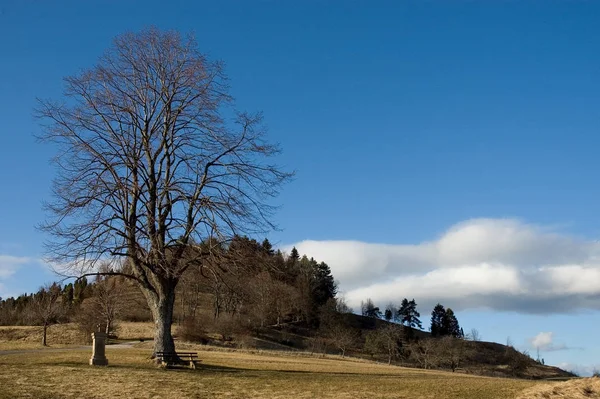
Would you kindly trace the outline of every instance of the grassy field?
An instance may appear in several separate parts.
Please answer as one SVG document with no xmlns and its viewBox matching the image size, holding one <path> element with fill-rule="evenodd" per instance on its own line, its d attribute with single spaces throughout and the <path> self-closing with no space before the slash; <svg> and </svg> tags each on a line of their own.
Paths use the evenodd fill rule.
<svg viewBox="0 0 600 399">
<path fill-rule="evenodd" d="M 19 349 L 39 349 L 44 347 L 41 345 L 42 337 L 42 327 L 36 326 L 0 326 L 0 350 Z M 77 327 L 74 323 L 68 323 L 49 326 L 47 333 L 47 341 L 50 348 L 59 348 L 69 346 L 86 344 L 84 335 Z M 152 339 L 153 333 L 153 323 L 143 323 L 121 322 L 117 332 L 120 341 L 144 339 Z M 178 331 L 175 327 L 174 332 Z"/>
<path fill-rule="evenodd" d="M 433 398 L 487 399 L 500 398 L 514 398 L 525 389 L 535 387 L 532 381 L 487 378 L 442 372 L 407 369 L 364 361 L 338 358 L 325 358 L 241 351 L 199 350 L 202 367 L 196 370 L 183 369 L 167 370 L 158 367 L 148 359 L 149 349 L 118 349 L 108 347 L 107 354 L 110 364 L 107 368 L 88 366 L 90 352 L 82 350 L 40 350 L 17 354 L 0 355 L 0 398 L 257 398 Z"/>
<path fill-rule="evenodd" d="M 34 326 L 0 326 L 0 350 L 15 349 L 30 349 L 43 348 L 42 343 L 42 327 Z M 65 347 L 84 342 L 82 335 L 72 323 L 67 324 L 50 326 L 47 332 L 47 336 L 48 344 L 53 347 Z"/>
</svg>

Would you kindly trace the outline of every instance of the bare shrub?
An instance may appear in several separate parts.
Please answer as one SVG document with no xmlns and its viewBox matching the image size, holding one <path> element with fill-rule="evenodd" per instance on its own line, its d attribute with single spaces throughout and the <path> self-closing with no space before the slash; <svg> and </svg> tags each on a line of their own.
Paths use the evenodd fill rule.
<svg viewBox="0 0 600 399">
<path fill-rule="evenodd" d="M 194 342 L 203 344 L 207 344 L 209 341 L 209 339 L 204 328 L 204 324 L 200 321 L 195 319 L 190 318 L 184 321 L 184 322 L 178 330 L 180 338 L 185 341 Z"/>
<path fill-rule="evenodd" d="M 91 343 L 92 339 L 91 334 L 94 332 L 101 331 L 106 332 L 107 328 L 106 319 L 102 313 L 98 311 L 96 302 L 90 299 L 86 299 L 82 303 L 78 310 L 73 316 L 72 321 L 75 322 L 82 335 L 82 340 L 87 343 Z M 116 337 L 116 332 L 118 328 L 118 324 L 116 321 L 112 321 L 109 333 L 114 337 Z"/>
</svg>

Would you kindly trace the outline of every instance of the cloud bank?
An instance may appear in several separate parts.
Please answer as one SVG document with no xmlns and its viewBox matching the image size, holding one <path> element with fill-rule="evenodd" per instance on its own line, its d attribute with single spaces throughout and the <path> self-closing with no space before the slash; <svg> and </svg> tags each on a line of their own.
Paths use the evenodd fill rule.
<svg viewBox="0 0 600 399">
<path fill-rule="evenodd" d="M 512 219 L 473 219 L 454 225 L 436 240 L 415 245 L 376 244 L 353 241 L 303 241 L 295 244 L 299 252 L 328 263 L 350 305 L 356 308 L 363 299 L 371 297 L 379 306 L 389 302 L 399 302 L 403 297 L 415 298 L 422 309 L 432 308 L 437 301 L 456 310 L 473 309 L 486 309 L 544 314 L 573 312 L 588 309 L 600 309 L 600 243 L 561 234 L 550 228 L 525 223 Z"/>
</svg>

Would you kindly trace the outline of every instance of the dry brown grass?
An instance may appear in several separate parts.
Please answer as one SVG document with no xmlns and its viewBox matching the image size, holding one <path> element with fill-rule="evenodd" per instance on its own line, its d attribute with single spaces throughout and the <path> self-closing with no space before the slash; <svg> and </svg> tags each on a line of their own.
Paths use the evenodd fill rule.
<svg viewBox="0 0 600 399">
<path fill-rule="evenodd" d="M 521 394 L 517 399 L 600 399 L 600 378 L 582 378 L 560 383 L 547 384 L 535 386 L 528 389 Z"/>
<path fill-rule="evenodd" d="M 197 370 L 165 370 L 157 367 L 148 359 L 149 349 L 118 349 L 108 347 L 107 354 L 110 364 L 107 368 L 87 366 L 90 352 L 80 350 L 45 350 L 20 354 L 0 355 L 0 399 L 9 398 L 233 398 L 389 398 L 433 399 L 442 398 L 478 399 L 513 398 L 523 389 L 533 386 L 535 382 L 506 379 L 497 379 L 409 369 L 350 359 L 324 359 L 318 357 L 252 353 L 244 351 L 198 350 L 203 366 Z"/>
<path fill-rule="evenodd" d="M 154 335 L 154 324 L 151 322 L 118 322 L 117 335 L 119 339 L 124 340 L 152 339 Z M 173 325 L 174 332 L 176 332 L 177 327 Z"/>
<path fill-rule="evenodd" d="M 42 348 L 41 342 L 42 338 L 42 327 L 36 326 L 0 326 L 0 350 L 19 349 L 31 349 Z M 50 326 L 47 331 L 47 342 L 50 347 L 62 347 L 72 345 L 81 345 L 84 341 L 82 334 L 74 323 L 67 323 Z"/>
<path fill-rule="evenodd" d="M 38 326 L 0 326 L 0 350 L 23 349 L 37 349 L 42 348 L 41 342 L 42 338 L 42 327 Z M 50 326 L 48 329 L 47 341 L 49 346 L 54 348 L 76 345 L 86 344 L 85 338 L 75 323 L 66 323 Z M 127 322 L 119 322 L 117 333 L 119 339 L 124 340 L 152 339 L 154 331 L 153 323 Z M 174 332 L 177 333 L 177 327 L 174 326 Z"/>
</svg>

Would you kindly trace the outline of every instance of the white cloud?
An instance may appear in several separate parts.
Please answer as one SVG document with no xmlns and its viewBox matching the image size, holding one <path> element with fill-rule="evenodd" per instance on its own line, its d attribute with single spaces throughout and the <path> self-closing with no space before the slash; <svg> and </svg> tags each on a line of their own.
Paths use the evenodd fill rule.
<svg viewBox="0 0 600 399">
<path fill-rule="evenodd" d="M 581 350 L 583 348 L 577 348 L 569 347 L 563 343 L 558 344 L 554 342 L 554 332 L 541 332 L 529 340 L 532 348 L 547 352 L 554 351 L 566 350 L 579 349 Z"/>
<path fill-rule="evenodd" d="M 542 350 L 552 345 L 553 337 L 553 332 L 540 332 L 540 333 L 531 339 L 531 343 L 534 348 L 538 348 Z"/>
<path fill-rule="evenodd" d="M 0 255 L 0 279 L 4 279 L 9 277 L 13 275 L 21 266 L 28 263 L 32 261 L 32 259 L 27 257 L 19 257 L 7 255 Z"/>
<path fill-rule="evenodd" d="M 8 297 L 17 295 L 21 293 L 14 292 L 15 286 L 15 274 L 24 268 L 35 268 L 36 271 L 40 271 L 46 274 L 49 270 L 47 263 L 40 259 L 35 257 L 14 256 L 12 255 L 0 254 L 0 297 Z"/>
<path fill-rule="evenodd" d="M 10 296 L 6 290 L 7 288 L 3 281 L 9 278 L 15 274 L 21 267 L 35 260 L 28 257 L 21 257 L 8 255 L 4 255 L 0 254 L 0 297 L 5 297 Z"/>
<path fill-rule="evenodd" d="M 421 308 L 433 307 L 438 301 L 455 309 L 484 308 L 532 313 L 560 313 L 588 309 L 600 309 L 600 243 L 560 234 L 549 228 L 528 224 L 512 219 L 474 219 L 453 226 L 436 240 L 414 245 L 375 244 L 353 241 L 303 241 L 295 244 L 299 252 L 328 263 L 351 305 L 355 307 L 368 296 L 378 303 L 396 302 L 405 297 L 416 298 Z"/>
</svg>

